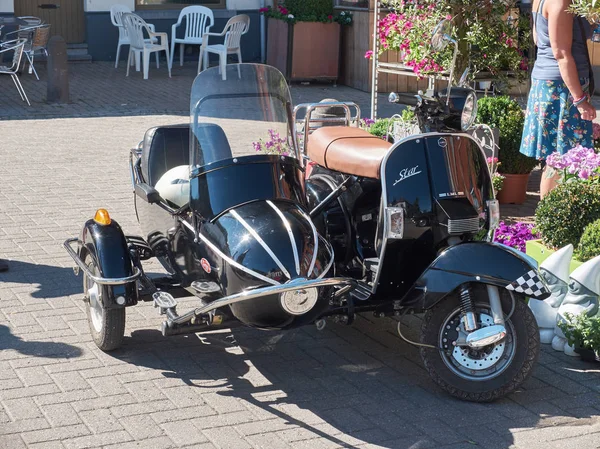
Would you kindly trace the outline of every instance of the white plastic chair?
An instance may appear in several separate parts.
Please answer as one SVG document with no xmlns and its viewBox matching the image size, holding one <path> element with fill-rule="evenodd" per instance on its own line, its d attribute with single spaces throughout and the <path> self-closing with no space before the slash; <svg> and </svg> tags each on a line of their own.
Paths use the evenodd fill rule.
<svg viewBox="0 0 600 449">
<path fill-rule="evenodd" d="M 238 63 L 242 63 L 241 50 L 240 44 L 241 36 L 248 31 L 250 23 L 250 16 L 243 14 L 232 17 L 227 23 L 221 33 L 205 33 L 199 59 L 198 72 L 201 72 L 201 64 L 204 63 L 204 69 L 208 69 L 208 59 L 209 53 L 216 53 L 219 57 L 219 71 L 222 75 L 222 79 L 226 80 L 226 70 L 227 56 L 230 54 L 236 54 L 238 59 Z M 224 44 L 218 44 L 208 45 L 209 36 L 225 36 Z"/>
<path fill-rule="evenodd" d="M 121 46 L 126 45 L 130 45 L 130 39 L 127 30 L 123 24 L 122 15 L 128 13 L 132 13 L 132 11 L 125 5 L 116 4 L 111 7 L 110 14 L 112 24 L 118 28 L 119 34 L 117 49 L 116 53 L 115 68 L 118 68 L 119 59 Z M 152 32 L 155 32 L 155 27 L 152 23 L 148 25 Z M 157 52 L 156 59 L 157 68 L 159 68 L 159 56 Z M 153 41 L 149 40 L 148 41 L 153 43 L 157 41 L 154 37 Z"/>
<path fill-rule="evenodd" d="M 6 66 L 0 65 L 0 74 L 6 74 L 10 75 L 23 101 L 26 101 L 29 106 L 31 105 L 21 83 L 17 74 L 20 66 L 25 44 L 28 41 L 25 39 L 16 39 L 0 43 L 0 55 L 6 52 L 13 51 L 12 65 L 10 67 Z"/>
<path fill-rule="evenodd" d="M 171 58 L 170 63 L 172 68 L 175 49 L 175 44 L 180 43 L 180 65 L 183 65 L 184 48 L 186 44 L 199 45 L 203 45 L 203 36 L 211 28 L 214 23 L 214 16 L 212 10 L 203 6 L 190 6 L 182 9 L 177 22 L 172 27 L 171 54 Z M 184 38 L 177 38 L 177 29 L 182 23 L 184 19 L 186 20 Z"/>
<path fill-rule="evenodd" d="M 132 13 L 125 13 L 122 17 L 123 21 L 130 39 L 130 49 L 127 64 L 127 71 L 126 76 L 128 76 L 133 54 L 136 58 L 136 70 L 139 70 L 139 55 L 142 54 L 143 63 L 144 79 L 148 79 L 150 53 L 165 51 L 167 60 L 169 62 L 168 33 L 157 33 L 152 31 L 147 23 L 140 17 Z M 171 77 L 171 67 L 167 62 L 169 77 Z M 148 34 L 148 38 L 145 38 L 144 31 Z M 160 38 L 154 42 L 151 40 L 154 38 Z"/>
</svg>

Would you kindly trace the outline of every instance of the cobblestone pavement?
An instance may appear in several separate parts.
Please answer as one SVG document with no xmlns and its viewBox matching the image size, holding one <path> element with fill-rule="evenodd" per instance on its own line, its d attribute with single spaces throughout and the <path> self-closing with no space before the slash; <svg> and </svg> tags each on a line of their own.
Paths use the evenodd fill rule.
<svg viewBox="0 0 600 449">
<path fill-rule="evenodd" d="M 353 327 L 330 325 L 321 333 L 310 327 L 285 333 L 238 329 L 205 335 L 163 338 L 158 330 L 162 319 L 151 305 L 143 304 L 128 310 L 124 348 L 107 355 L 96 349 L 90 337 L 81 295 L 81 278 L 73 276 L 71 260 L 58 244 L 79 232 L 82 224 L 100 207 L 107 207 L 127 233 L 138 234 L 127 165 L 128 149 L 137 144 L 147 127 L 185 121 L 189 83 L 175 68 L 173 80 L 181 97 L 163 91 L 165 83 L 152 82 L 157 69 L 152 69 L 148 91 L 141 80 L 121 81 L 101 64 L 73 66 L 73 90 L 89 76 L 87 91 L 80 86 L 73 105 L 58 107 L 42 105 L 29 78 L 26 87 L 37 104 L 23 112 L 23 105 L 8 103 L 16 109 L 6 114 L 5 103 L 0 104 L 0 115 L 34 120 L 0 121 L 0 257 L 10 259 L 10 272 L 0 274 L 0 448 L 200 448 L 438 448 L 566 448 L 600 448 L 600 365 L 588 364 L 544 348 L 533 376 L 519 392 L 492 404 L 472 404 L 451 399 L 433 385 L 422 366 L 416 349 L 397 338 L 394 321 L 361 317 Z M 295 100 L 365 97 L 350 89 L 312 87 L 294 87 Z M 1 79 L 0 99 L 17 94 Z M 407 321 L 413 337 L 418 327 L 418 317 Z M 159 271 L 157 264 L 150 264 L 150 271 Z"/>
</svg>

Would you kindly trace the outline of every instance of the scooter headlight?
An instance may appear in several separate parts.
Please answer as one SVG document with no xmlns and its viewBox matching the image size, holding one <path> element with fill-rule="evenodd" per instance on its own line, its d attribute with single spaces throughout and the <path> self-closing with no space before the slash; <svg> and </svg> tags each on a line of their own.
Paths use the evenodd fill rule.
<svg viewBox="0 0 600 449">
<path fill-rule="evenodd" d="M 286 312 L 292 315 L 303 315 L 312 309 L 316 304 L 318 297 L 318 288 L 300 288 L 295 290 L 285 292 L 280 294 L 280 301 L 281 305 Z"/>
<path fill-rule="evenodd" d="M 461 116 L 461 129 L 466 132 L 474 123 L 476 118 L 477 108 L 477 98 L 475 92 L 470 92 L 467 97 L 465 101 Z"/>
<path fill-rule="evenodd" d="M 386 207 L 385 210 L 386 214 L 387 228 L 387 239 L 403 239 L 404 221 L 404 209 L 400 207 Z"/>
</svg>

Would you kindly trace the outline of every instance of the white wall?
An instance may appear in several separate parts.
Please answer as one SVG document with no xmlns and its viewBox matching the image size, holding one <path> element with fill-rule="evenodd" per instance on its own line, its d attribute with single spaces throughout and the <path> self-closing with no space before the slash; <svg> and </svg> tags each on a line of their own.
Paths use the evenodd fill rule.
<svg viewBox="0 0 600 449">
<path fill-rule="evenodd" d="M 128 6 L 132 12 L 135 8 L 135 0 L 84 0 L 84 10 L 87 12 L 103 12 L 110 11 L 111 6 L 118 4 L 122 4 Z"/>
<path fill-rule="evenodd" d="M 14 13 L 14 0 L 0 0 L 0 13 Z"/>
</svg>

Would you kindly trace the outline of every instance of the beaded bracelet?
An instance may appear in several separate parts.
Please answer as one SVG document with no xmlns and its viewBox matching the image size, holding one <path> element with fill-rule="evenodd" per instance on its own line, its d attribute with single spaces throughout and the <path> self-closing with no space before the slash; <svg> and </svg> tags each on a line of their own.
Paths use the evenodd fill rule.
<svg viewBox="0 0 600 449">
<path fill-rule="evenodd" d="M 573 101 L 573 105 L 577 107 L 578 106 L 586 101 L 587 101 L 588 98 L 586 94 L 585 93 L 582 97 Z"/>
</svg>

